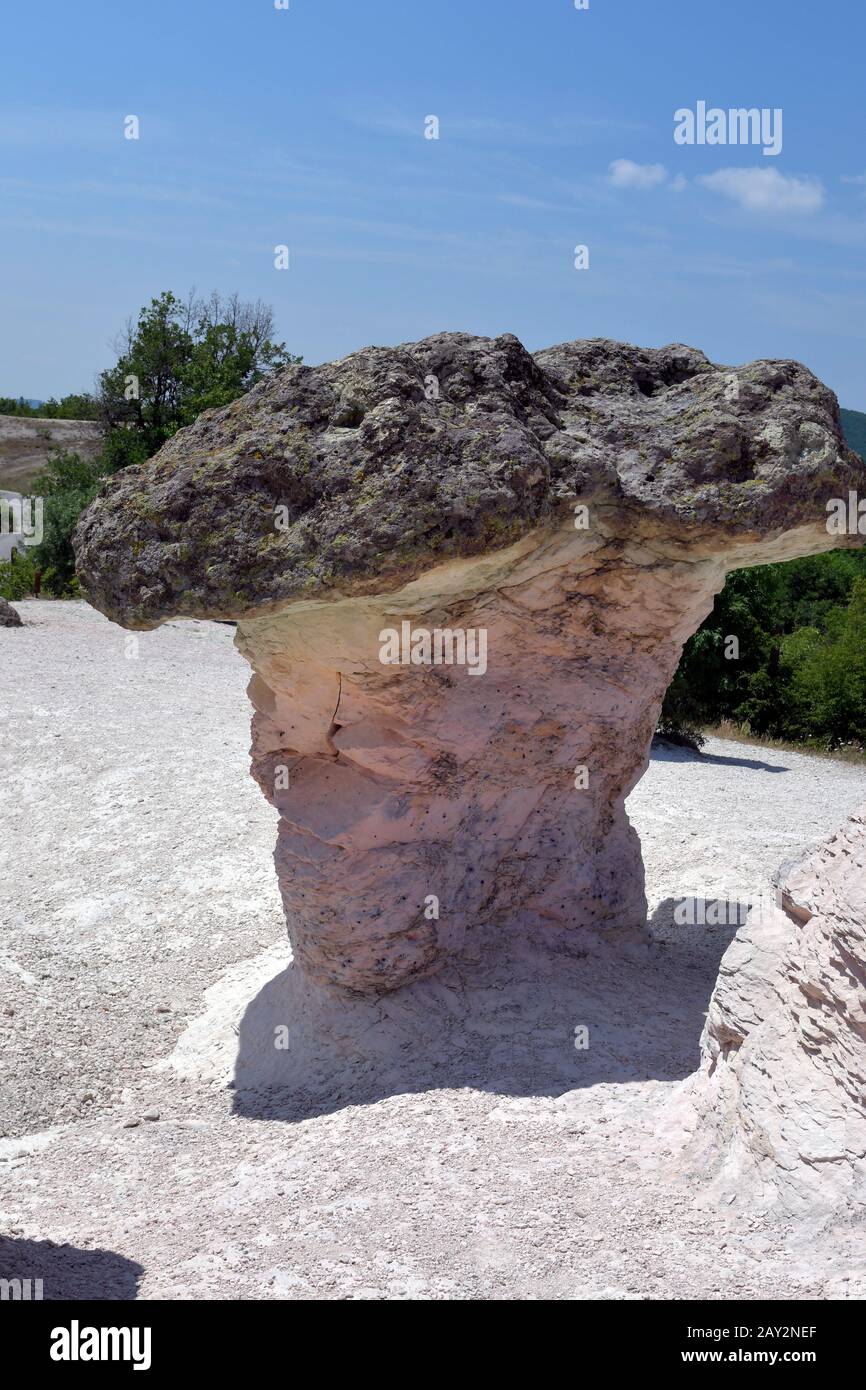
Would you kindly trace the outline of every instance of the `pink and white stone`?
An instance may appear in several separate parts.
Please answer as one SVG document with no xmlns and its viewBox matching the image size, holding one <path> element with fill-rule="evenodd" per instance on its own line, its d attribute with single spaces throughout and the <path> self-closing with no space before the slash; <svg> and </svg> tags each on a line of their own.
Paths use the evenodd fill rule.
<svg viewBox="0 0 866 1390">
<path fill-rule="evenodd" d="M 866 481 L 863 462 L 844 445 L 836 398 L 800 364 L 780 361 L 721 368 L 682 344 L 648 350 L 600 339 L 567 343 L 532 355 L 514 338 L 440 334 L 396 349 L 371 348 L 317 368 L 291 366 L 173 437 L 148 464 L 114 475 L 82 519 L 75 541 L 79 574 L 90 601 L 124 626 L 147 628 L 175 615 L 236 620 L 238 645 L 253 669 L 253 774 L 280 814 L 276 865 L 297 966 L 313 984 L 374 996 L 433 973 L 484 923 L 517 935 L 539 929 L 578 949 L 587 928 L 638 934 L 645 926 L 642 856 L 623 803 L 644 769 L 661 704 L 686 640 L 708 613 L 729 569 L 805 555 L 860 541 L 827 531 L 827 503 Z M 487 666 L 382 664 L 381 634 L 406 622 L 415 628 L 484 632 Z"/>
</svg>

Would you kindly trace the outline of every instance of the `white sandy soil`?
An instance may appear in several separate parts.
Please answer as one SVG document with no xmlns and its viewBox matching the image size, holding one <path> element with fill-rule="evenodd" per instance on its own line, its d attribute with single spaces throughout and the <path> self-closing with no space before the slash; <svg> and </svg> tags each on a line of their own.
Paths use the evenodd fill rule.
<svg viewBox="0 0 866 1390">
<path fill-rule="evenodd" d="M 439 1299 L 830 1298 L 866 1296 L 864 1233 L 838 1217 L 830 1227 L 783 1224 L 678 1167 L 675 1095 L 696 1064 L 704 1013 L 731 927 L 674 926 L 672 902 L 690 896 L 738 900 L 767 886 L 779 864 L 820 843 L 866 795 L 866 768 L 711 739 L 703 757 L 661 746 L 628 805 L 643 842 L 655 942 L 649 948 L 587 943 L 587 954 L 563 954 L 551 943 L 503 943 L 480 931 L 463 960 L 437 979 L 379 1002 L 312 1008 L 297 994 L 272 864 L 276 817 L 248 775 L 248 673 L 226 625 L 180 621 L 134 638 L 81 603 L 18 603 L 26 627 L 0 631 L 0 860 L 3 876 L 0 991 L 0 1277 L 42 1277 L 46 1297 Z M 273 1030 L 284 1024 L 290 1049 L 276 1057 Z M 578 1027 L 588 1028 L 589 1048 L 574 1048 Z M 274 1092 L 281 1066 L 293 1089 Z"/>
</svg>

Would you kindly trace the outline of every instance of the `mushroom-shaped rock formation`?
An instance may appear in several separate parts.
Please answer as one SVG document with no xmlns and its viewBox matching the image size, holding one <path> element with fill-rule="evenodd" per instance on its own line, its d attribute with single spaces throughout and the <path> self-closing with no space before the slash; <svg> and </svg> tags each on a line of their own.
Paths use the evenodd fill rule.
<svg viewBox="0 0 866 1390">
<path fill-rule="evenodd" d="M 175 616 L 237 620 L 237 644 L 252 666 L 253 773 L 280 816 L 276 864 L 296 960 L 315 981 L 360 992 L 385 991 L 433 971 L 479 922 L 568 934 L 581 927 L 644 928 L 642 855 L 623 802 L 645 768 L 659 707 L 686 640 L 708 612 L 728 569 L 819 552 L 847 542 L 828 531 L 826 502 L 866 483 L 863 462 L 842 441 L 836 397 L 799 363 L 763 361 L 736 369 L 713 366 L 700 351 L 679 345 L 648 351 L 606 340 L 577 341 L 529 354 L 516 338 L 441 334 L 395 349 L 371 348 L 321 367 L 290 367 L 175 435 L 148 464 L 115 474 L 85 515 L 76 536 L 78 571 L 91 603 L 125 627 L 148 628 Z"/>
<path fill-rule="evenodd" d="M 781 873 L 777 901 L 753 909 L 724 956 L 702 1040 L 702 1069 L 687 1086 L 697 1118 L 694 1156 L 704 1171 L 709 1162 L 721 1186 L 745 1191 L 786 1211 L 812 1212 L 844 1205 L 849 1213 L 866 1211 L 866 804 L 806 863 Z"/>
</svg>

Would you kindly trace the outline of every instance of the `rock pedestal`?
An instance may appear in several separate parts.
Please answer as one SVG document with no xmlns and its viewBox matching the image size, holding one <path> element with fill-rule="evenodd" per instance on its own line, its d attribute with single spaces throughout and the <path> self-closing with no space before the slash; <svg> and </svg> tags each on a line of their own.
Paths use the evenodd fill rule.
<svg viewBox="0 0 866 1390">
<path fill-rule="evenodd" d="M 91 602 L 125 626 L 148 627 L 175 615 L 236 619 L 238 645 L 253 667 L 253 773 L 280 815 L 276 863 L 296 960 L 312 980 L 363 994 L 386 991 L 434 971 L 480 922 L 519 932 L 540 926 L 579 941 L 579 928 L 644 929 L 645 907 L 640 849 L 623 801 L 644 770 L 660 706 L 685 642 L 710 609 L 728 569 L 808 554 L 847 542 L 827 530 L 827 501 L 866 481 L 862 463 L 843 443 L 835 398 L 798 363 L 762 363 L 730 370 L 681 345 L 649 352 L 604 340 L 567 344 L 530 356 L 510 334 L 494 340 L 444 334 L 396 350 L 370 349 L 323 368 L 289 368 L 174 437 L 148 465 L 116 474 L 84 517 L 76 539 L 79 573 Z"/>
</svg>

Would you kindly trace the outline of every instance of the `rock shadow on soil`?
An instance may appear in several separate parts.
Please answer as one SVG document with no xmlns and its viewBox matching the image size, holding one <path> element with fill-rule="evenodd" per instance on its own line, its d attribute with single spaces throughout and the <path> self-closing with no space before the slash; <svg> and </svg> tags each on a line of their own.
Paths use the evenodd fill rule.
<svg viewBox="0 0 866 1390">
<path fill-rule="evenodd" d="M 102 1249 L 90 1250 L 46 1240 L 15 1239 L 0 1235 L 0 1280 L 4 1281 L 4 1299 L 20 1301 L 131 1301 L 136 1299 L 139 1281 L 144 1272 L 142 1266 L 113 1251 Z"/>
<path fill-rule="evenodd" d="M 233 1084 L 235 1113 L 245 1117 L 293 1122 L 405 1093 L 470 1088 L 510 1097 L 559 1096 L 574 1089 L 606 1083 L 673 1082 L 690 1074 L 698 1065 L 700 1035 L 721 959 L 734 928 L 674 925 L 672 899 L 657 908 L 646 942 L 615 930 L 606 934 L 535 931 L 522 938 L 487 926 L 470 933 L 464 952 L 433 977 L 375 998 L 334 994 L 312 986 L 292 964 L 269 980 L 246 1007 L 240 1022 Z"/>
</svg>

